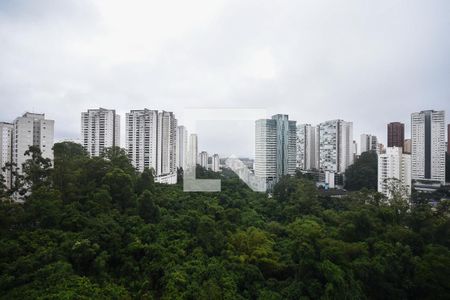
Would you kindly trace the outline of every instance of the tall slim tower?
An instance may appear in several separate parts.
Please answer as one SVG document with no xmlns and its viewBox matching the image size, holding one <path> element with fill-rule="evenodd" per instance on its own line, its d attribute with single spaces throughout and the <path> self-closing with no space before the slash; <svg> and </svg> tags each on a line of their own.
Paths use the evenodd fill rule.
<svg viewBox="0 0 450 300">
<path fill-rule="evenodd" d="M 90 156 L 100 156 L 106 148 L 120 146 L 120 116 L 116 114 L 115 110 L 101 108 L 97 109 L 90 109 L 86 112 L 81 112 L 81 138 L 82 144 Z"/>
<path fill-rule="evenodd" d="M 126 146 L 129 158 L 136 170 L 141 172 L 146 168 L 153 169 L 157 177 L 169 175 L 176 175 L 176 134 L 177 120 L 172 112 L 143 109 L 144 110 L 132 110 L 126 114 Z M 164 180 L 165 183 L 174 183 L 177 181 L 171 180 Z"/>
<path fill-rule="evenodd" d="M 395 187 L 400 187 L 404 189 L 408 195 L 411 193 L 411 155 L 403 153 L 402 148 L 398 147 L 387 147 L 386 153 L 378 155 L 378 192 L 385 194 L 389 199 L 391 196 L 391 184 Z"/>
<path fill-rule="evenodd" d="M 448 124 L 447 135 L 447 153 L 449 153 L 450 155 L 450 124 Z"/>
<path fill-rule="evenodd" d="M 157 167 L 157 136 L 158 132 L 157 128 L 158 122 L 158 110 L 152 110 L 144 109 L 142 110 L 132 110 L 128 113 L 126 113 L 126 121 L 125 144 L 129 159 L 137 171 L 141 172 L 146 168 L 153 169 L 156 173 Z"/>
<path fill-rule="evenodd" d="M 296 167 L 302 170 L 310 170 L 319 168 L 319 153 L 316 129 L 317 128 L 308 124 L 301 124 L 297 126 L 296 146 L 297 152 L 296 163 Z"/>
<path fill-rule="evenodd" d="M 1 169 L 8 163 L 12 163 L 12 157 L 13 131 L 14 125 L 10 123 L 0 122 L 0 174 L 2 174 L 5 182 L 4 182 L 7 188 L 11 188 L 11 172 L 6 170 L 4 171 Z"/>
<path fill-rule="evenodd" d="M 279 114 L 272 116 L 272 119 L 262 119 L 256 121 L 255 134 L 255 140 L 256 144 L 255 153 L 255 175 L 260 178 L 264 178 L 269 185 L 277 182 L 282 176 L 295 174 L 296 160 L 296 121 L 289 121 L 288 116 Z"/>
<path fill-rule="evenodd" d="M 403 149 L 404 141 L 404 124 L 399 122 L 392 122 L 388 124 L 387 129 L 388 144 L 387 147 L 402 147 Z"/>
<path fill-rule="evenodd" d="M 353 156 L 353 160 L 354 162 L 357 158 L 358 152 L 358 145 L 356 141 L 354 139 L 352 149 Z"/>
<path fill-rule="evenodd" d="M 214 154 L 212 157 L 211 171 L 212 170 L 214 172 L 220 172 L 220 159 L 218 154 Z"/>
<path fill-rule="evenodd" d="M 360 145 L 360 154 L 361 154 L 368 151 L 377 151 L 378 149 L 378 140 L 376 136 L 368 134 L 361 134 L 360 139 L 361 140 Z"/>
<path fill-rule="evenodd" d="M 404 143 L 403 152 L 407 154 L 411 154 L 412 148 L 412 143 L 411 139 L 405 139 Z"/>
<path fill-rule="evenodd" d="M 201 153 L 200 151 L 199 158 L 200 166 L 206 169 L 208 169 L 208 153 L 206 151 L 202 151 Z"/>
<path fill-rule="evenodd" d="M 411 119 L 412 158 L 412 180 L 431 180 L 441 182 L 441 184 L 445 184 L 445 111 L 440 111 L 429 110 L 411 114 Z"/>
<path fill-rule="evenodd" d="M 158 142 L 157 146 L 158 148 L 157 167 L 156 171 L 157 175 L 172 174 L 176 174 L 177 169 L 176 166 L 176 135 L 177 121 L 173 113 L 165 111 L 158 112 Z"/>
<path fill-rule="evenodd" d="M 176 144 L 177 148 L 176 163 L 177 168 L 185 168 L 187 162 L 188 140 L 188 134 L 187 130 L 185 126 L 178 126 L 177 129 Z"/>
<path fill-rule="evenodd" d="M 13 158 L 13 162 L 17 164 L 20 171 L 23 164 L 29 158 L 23 154 L 29 149 L 29 146 L 36 146 L 40 148 L 43 157 L 53 160 L 53 150 L 52 150 L 54 142 L 54 120 L 45 119 L 45 114 L 30 113 L 28 112 L 21 117 L 16 118 L 14 122 L 12 150 Z"/>
<path fill-rule="evenodd" d="M 187 166 L 191 168 L 193 167 L 195 168 L 197 164 L 198 156 L 198 139 L 197 134 L 190 134 L 189 138 L 189 142 L 188 147 L 189 148 L 188 153 Z"/>
<path fill-rule="evenodd" d="M 320 170 L 341 173 L 343 173 L 353 162 L 353 123 L 340 120 L 331 120 L 319 124 L 319 158 Z"/>
</svg>

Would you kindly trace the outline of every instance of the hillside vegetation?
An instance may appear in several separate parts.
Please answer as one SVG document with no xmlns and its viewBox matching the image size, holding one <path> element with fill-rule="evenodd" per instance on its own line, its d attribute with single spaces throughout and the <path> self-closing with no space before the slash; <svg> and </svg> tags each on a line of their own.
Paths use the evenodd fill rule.
<svg viewBox="0 0 450 300">
<path fill-rule="evenodd" d="M 283 179 L 275 188 L 272 196 L 252 191 L 235 176 L 226 170 L 222 175 L 201 169 L 197 172 L 200 177 L 222 179 L 222 191 L 218 193 L 184 193 L 180 184 L 171 186 L 156 184 L 150 171 L 136 174 L 122 149 L 111 149 L 102 158 L 89 158 L 78 144 L 60 143 L 54 146 L 54 167 L 34 148 L 30 148 L 30 158 L 25 167 L 26 175 L 18 180 L 12 190 L 1 189 L 0 218 L 0 299 L 450 299 L 450 234 L 449 201 L 443 201 L 434 209 L 420 200 L 412 207 L 399 195 L 388 201 L 379 194 L 365 190 L 354 192 L 341 199 L 319 196 L 314 184 L 306 179 L 294 177 Z M 7 199 L 12 192 L 24 194 L 24 204 L 12 203 Z"/>
</svg>

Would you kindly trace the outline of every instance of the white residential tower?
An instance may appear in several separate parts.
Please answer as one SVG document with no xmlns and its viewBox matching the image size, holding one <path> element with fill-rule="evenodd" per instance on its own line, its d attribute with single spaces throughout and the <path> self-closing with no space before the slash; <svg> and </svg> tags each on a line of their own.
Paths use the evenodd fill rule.
<svg viewBox="0 0 450 300">
<path fill-rule="evenodd" d="M 402 191 L 405 191 L 407 195 L 411 195 L 411 154 L 403 154 L 403 149 L 400 147 L 388 147 L 385 153 L 378 155 L 378 192 L 382 193 L 391 199 L 392 195 L 393 189 L 403 194 Z"/>
<path fill-rule="evenodd" d="M 287 115 L 278 114 L 269 119 L 261 119 L 256 121 L 255 134 L 255 173 L 256 177 L 265 180 L 269 188 L 280 179 L 283 175 L 291 175 L 295 174 L 296 162 L 296 121 L 290 121 Z"/>
<path fill-rule="evenodd" d="M 45 118 L 45 114 L 30 113 L 28 112 L 22 116 L 15 119 L 13 123 L 13 131 L 12 154 L 13 162 L 17 164 L 20 171 L 23 165 L 29 157 L 24 154 L 29 148 L 31 146 L 38 146 L 42 153 L 42 157 L 53 160 L 54 129 L 54 121 Z"/>
<path fill-rule="evenodd" d="M 297 152 L 296 161 L 296 167 L 302 170 L 311 170 L 319 168 L 319 158 L 318 135 L 315 127 L 308 124 L 301 124 L 297 126 L 296 147 L 296 154 Z"/>
<path fill-rule="evenodd" d="M 330 120 L 322 123 L 318 125 L 319 135 L 319 166 L 322 171 L 327 171 L 339 173 L 343 173 L 353 162 L 354 157 L 353 154 L 353 123 L 340 120 Z"/>
<path fill-rule="evenodd" d="M 0 174 L 2 174 L 6 187 L 9 188 L 11 187 L 11 172 L 6 170 L 4 171 L 1 169 L 4 168 L 6 164 L 12 162 L 12 153 L 13 135 L 13 131 L 14 125 L 10 123 L 0 122 Z"/>
<path fill-rule="evenodd" d="M 126 149 L 131 162 L 137 171 L 141 172 L 146 168 L 154 170 L 156 181 L 167 183 L 176 183 L 176 136 L 177 120 L 172 112 L 143 109 L 144 110 L 132 110 L 126 114 Z"/>
<path fill-rule="evenodd" d="M 412 145 L 411 149 L 412 155 L 412 179 L 416 180 L 435 181 L 445 185 L 445 153 L 446 149 L 445 144 L 445 111 L 440 111 L 429 110 L 411 114 L 411 135 Z"/>
<path fill-rule="evenodd" d="M 98 109 L 90 109 L 86 112 L 81 112 L 81 141 L 83 146 L 89 154 L 91 156 L 101 156 L 106 148 L 120 146 L 120 116 L 116 114 L 115 110 L 100 108 Z"/>
</svg>

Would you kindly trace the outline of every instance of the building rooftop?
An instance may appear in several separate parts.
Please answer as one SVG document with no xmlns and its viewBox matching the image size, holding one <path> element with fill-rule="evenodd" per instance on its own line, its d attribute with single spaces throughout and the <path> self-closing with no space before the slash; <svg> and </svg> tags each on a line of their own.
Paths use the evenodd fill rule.
<svg viewBox="0 0 450 300">
<path fill-rule="evenodd" d="M 32 118 L 39 119 L 43 119 L 45 118 L 45 114 L 43 112 L 42 114 L 38 113 L 33 113 L 28 112 L 24 113 L 22 117 Z"/>
</svg>

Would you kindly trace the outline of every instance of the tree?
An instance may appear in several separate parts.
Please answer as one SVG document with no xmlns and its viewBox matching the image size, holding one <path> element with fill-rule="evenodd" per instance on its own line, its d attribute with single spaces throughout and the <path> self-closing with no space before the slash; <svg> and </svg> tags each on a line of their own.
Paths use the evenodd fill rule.
<svg viewBox="0 0 450 300">
<path fill-rule="evenodd" d="M 151 192 L 149 190 L 145 190 L 141 195 L 138 200 L 138 210 L 139 214 L 143 220 L 144 219 L 147 223 L 158 223 L 160 218 L 160 210 L 158 206 L 154 203 Z"/>
<path fill-rule="evenodd" d="M 122 169 L 116 168 L 106 174 L 102 182 L 107 186 L 111 196 L 113 202 L 123 211 L 129 208 L 135 207 L 135 196 L 133 192 L 132 179 L 130 175 L 125 173 Z"/>
<path fill-rule="evenodd" d="M 218 229 L 213 219 L 206 215 L 205 215 L 200 218 L 197 229 L 196 234 L 199 243 L 207 254 L 213 255 L 214 254 L 218 254 L 225 243 L 224 238 L 222 234 Z"/>
<path fill-rule="evenodd" d="M 57 161 L 68 161 L 73 160 L 76 158 L 83 157 L 87 157 L 87 153 L 83 146 L 80 144 L 74 142 L 70 142 L 66 141 L 65 142 L 55 143 L 53 147 L 54 155 L 54 160 Z"/>
<path fill-rule="evenodd" d="M 275 243 L 268 233 L 260 229 L 254 227 L 250 227 L 243 231 L 239 231 L 232 235 L 229 240 L 233 250 L 236 259 L 243 263 L 257 264 L 263 273 L 268 274 L 272 274 L 278 271 L 279 267 L 279 257 L 273 248 Z"/>
<path fill-rule="evenodd" d="M 54 154 L 54 167 L 52 175 L 54 185 L 58 188 L 62 195 L 64 201 L 75 200 L 79 191 L 77 179 L 78 181 L 80 170 L 83 163 L 87 161 L 88 157 L 86 152 L 82 145 L 71 142 L 63 142 L 61 143 L 55 143 L 53 148 Z"/>
<path fill-rule="evenodd" d="M 36 156 L 28 162 L 33 175 L 21 188 L 27 195 L 25 203 L 0 201 L 0 299 L 325 299 L 449 299 L 450 229 L 450 201 L 444 200 L 433 208 L 426 199 L 417 198 L 412 204 L 406 201 L 403 191 L 395 184 L 389 199 L 365 188 L 341 198 L 322 197 L 313 182 L 303 176 L 282 178 L 270 194 L 253 192 L 230 171 L 221 173 L 222 191 L 215 193 L 184 193 L 181 185 L 154 184 L 151 169 L 140 174 L 127 170 L 129 165 L 123 152 L 101 157 L 88 157 L 80 146 L 68 143 L 55 144 L 55 168 L 43 168 Z M 448 198 L 448 191 L 441 189 L 431 197 Z M 201 175 L 210 178 L 217 175 L 201 169 Z"/>
<path fill-rule="evenodd" d="M 23 170 L 25 182 L 31 186 L 32 191 L 41 187 L 42 186 L 51 184 L 50 175 L 52 171 L 51 166 L 51 159 L 43 157 L 40 148 L 36 146 L 30 146 L 28 150 L 23 154 L 30 157 L 22 166 Z"/>
<path fill-rule="evenodd" d="M 345 188 L 349 190 L 354 191 L 364 188 L 371 190 L 376 190 L 377 188 L 378 157 L 375 151 L 368 151 L 362 153 L 360 157 L 355 161 L 353 165 L 349 166 L 345 172 Z"/>
<path fill-rule="evenodd" d="M 135 190 L 138 195 L 142 194 L 145 190 L 150 191 L 154 191 L 154 184 L 155 186 L 154 179 L 154 174 L 153 169 L 151 169 L 145 168 L 136 181 Z"/>
<path fill-rule="evenodd" d="M 12 178 L 11 183 L 11 187 L 7 188 L 6 184 L 3 186 L 6 199 L 11 200 L 11 198 L 15 197 L 20 198 L 24 196 L 27 192 L 27 190 L 25 187 L 24 176 L 20 171 L 16 163 L 11 163 L 9 162 L 5 164 L 5 165 L 2 169 L 3 172 L 9 172 Z"/>
<path fill-rule="evenodd" d="M 86 160 L 82 160 L 80 164 L 80 170 L 77 179 L 78 188 L 81 189 L 81 193 L 85 196 L 90 192 L 103 185 L 103 181 L 107 173 L 112 170 L 111 163 L 108 161 L 100 157 L 93 157 Z"/>
<path fill-rule="evenodd" d="M 273 193 L 274 198 L 281 203 L 282 210 L 281 215 L 289 220 L 293 220 L 300 215 L 313 214 L 318 213 L 320 209 L 319 206 L 318 195 L 317 190 L 313 182 L 307 179 L 300 179 L 293 177 L 288 176 L 284 177 L 274 186 Z"/>
<path fill-rule="evenodd" d="M 131 165 L 130 160 L 125 149 L 116 146 L 114 147 L 108 148 L 104 150 L 104 153 L 100 156 L 110 162 L 112 167 L 121 169 L 121 170 L 130 175 L 134 175 L 135 174 L 135 170 L 133 166 Z"/>
<path fill-rule="evenodd" d="M 25 205 L 25 210 L 27 213 L 27 223 L 33 226 L 37 226 L 41 228 L 53 228 L 59 226 L 63 215 L 62 213 L 63 209 L 62 202 L 60 198 L 60 193 L 56 190 L 48 186 L 42 186 L 34 190 L 27 198 Z"/>
<path fill-rule="evenodd" d="M 0 201 L 7 199 L 7 190 L 8 190 L 6 185 L 6 181 L 5 177 L 1 171 L 0 174 Z"/>
<path fill-rule="evenodd" d="M 76 241 L 73 245 L 69 254 L 72 265 L 77 269 L 75 269 L 79 274 L 83 275 L 87 275 L 93 272 L 94 264 L 96 258 L 100 251 L 100 247 L 97 243 L 93 243 L 88 239 L 81 239 L 83 240 Z"/>
<path fill-rule="evenodd" d="M 101 187 L 103 188 L 99 188 L 92 192 L 86 202 L 86 206 L 85 206 L 92 215 L 97 215 L 103 213 L 103 212 L 111 210 L 113 206 L 112 203 L 112 199 L 108 189 L 105 188 L 107 187 Z"/>
<path fill-rule="evenodd" d="M 388 192 L 390 197 L 388 202 L 394 213 L 395 219 L 397 223 L 400 223 L 400 219 L 403 219 L 406 215 L 408 208 L 409 210 L 409 205 L 408 201 L 409 197 L 407 188 L 403 186 L 399 180 L 395 178 L 390 178 L 392 179 L 388 179 Z"/>
<path fill-rule="evenodd" d="M 422 299 L 427 298 L 431 295 L 435 299 L 448 299 L 450 291 L 450 284 L 449 280 L 450 272 L 449 268 L 450 262 L 450 252 L 448 248 L 437 245 L 428 245 L 424 255 L 419 260 L 417 264 L 417 270 L 415 276 L 415 296 Z"/>
</svg>

